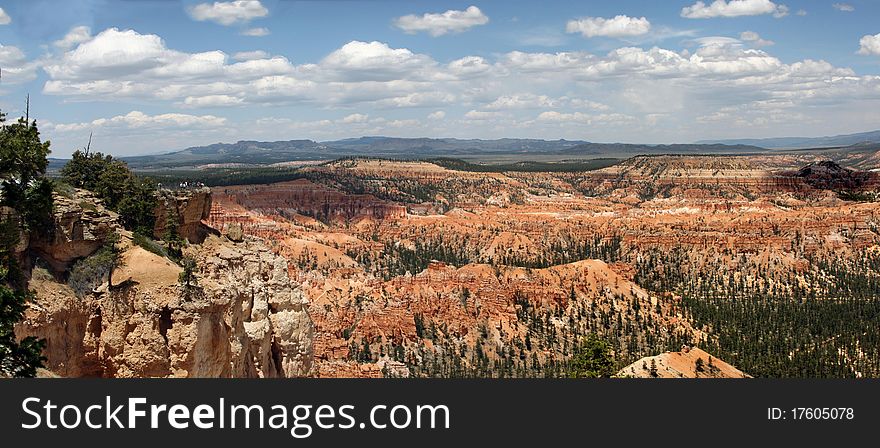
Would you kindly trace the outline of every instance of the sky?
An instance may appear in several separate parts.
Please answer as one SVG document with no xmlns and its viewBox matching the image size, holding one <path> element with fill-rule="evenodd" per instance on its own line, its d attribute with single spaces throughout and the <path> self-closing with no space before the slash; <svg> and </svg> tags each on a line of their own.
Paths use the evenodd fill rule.
<svg viewBox="0 0 880 448">
<path fill-rule="evenodd" d="M 26 95 L 44 138 L 52 140 L 53 157 L 66 157 L 93 137 L 92 148 L 119 156 L 158 153 L 218 142 L 303 139 L 322 141 L 360 136 L 577 139 L 597 142 L 684 143 L 707 139 L 834 135 L 880 129 L 880 2 L 869 0 L 708 0 L 528 1 L 506 0 L 436 1 L 251 0 L 224 2 L 161 0 L 0 1 L 0 109 L 14 118 L 24 113 Z"/>
</svg>

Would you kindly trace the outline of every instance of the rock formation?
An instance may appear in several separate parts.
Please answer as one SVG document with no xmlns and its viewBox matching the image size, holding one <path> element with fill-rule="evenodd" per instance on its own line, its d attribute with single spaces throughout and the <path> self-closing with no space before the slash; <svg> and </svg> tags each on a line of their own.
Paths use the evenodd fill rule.
<svg viewBox="0 0 880 448">
<path fill-rule="evenodd" d="M 645 357 L 622 369 L 618 372 L 617 376 L 629 378 L 751 378 L 751 376 L 698 348 L 684 346 L 679 352 L 667 352 L 655 356 Z"/>
<path fill-rule="evenodd" d="M 118 215 L 104 207 L 100 200 L 87 190 L 76 189 L 69 197 L 61 194 L 54 194 L 54 228 L 51 235 L 45 236 L 31 235 L 29 248 L 38 256 L 47 262 L 55 273 L 62 273 L 68 269 L 75 260 L 88 256 L 100 248 L 108 235 L 112 232 L 121 228 L 117 221 Z"/>
<path fill-rule="evenodd" d="M 212 201 L 210 189 L 205 187 L 200 188 L 173 190 L 160 190 L 158 197 L 155 213 L 156 219 L 154 229 L 154 237 L 160 240 L 164 236 L 169 218 L 177 220 L 179 235 L 191 243 L 201 243 L 211 230 L 201 222 L 209 217 Z"/>
<path fill-rule="evenodd" d="M 89 255 L 102 245 L 108 232 L 115 229 L 121 233 L 124 265 L 114 271 L 112 287 L 105 283 L 83 297 L 76 297 L 72 289 L 41 267 L 33 269 L 29 286 L 36 293 L 34 301 L 15 330 L 18 337 L 34 336 L 47 339 L 45 354 L 49 371 L 62 376 L 145 377 L 279 377 L 308 376 L 313 372 L 313 328 L 301 289 L 288 278 L 287 261 L 275 254 L 259 239 L 244 236 L 238 243 L 222 237 L 200 233 L 201 220 L 210 206 L 210 192 L 200 191 L 194 194 L 176 195 L 172 205 L 179 213 L 184 236 L 206 238 L 202 244 L 192 244 L 184 250 L 197 261 L 196 285 L 185 287 L 177 281 L 182 268 L 173 262 L 133 244 L 132 235 L 120 229 L 113 214 L 105 210 L 93 199 L 78 191 L 74 204 L 60 199 L 56 215 L 56 239 L 32 249 L 54 269 L 66 269 L 73 260 Z"/>
</svg>

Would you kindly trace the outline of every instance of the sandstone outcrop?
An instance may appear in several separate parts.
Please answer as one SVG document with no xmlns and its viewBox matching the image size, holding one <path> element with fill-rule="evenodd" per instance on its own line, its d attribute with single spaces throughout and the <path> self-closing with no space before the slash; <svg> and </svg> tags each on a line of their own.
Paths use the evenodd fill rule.
<svg viewBox="0 0 880 448">
<path fill-rule="evenodd" d="M 751 378 L 751 376 L 723 361 L 698 348 L 685 346 L 679 352 L 668 352 L 653 356 L 643 358 L 620 370 L 616 376 L 631 378 Z"/>
<path fill-rule="evenodd" d="M 218 201 L 234 204 L 247 204 L 248 209 L 268 216 L 275 215 L 290 218 L 297 214 L 314 218 L 323 222 L 341 223 L 355 221 L 359 219 L 390 219 L 401 218 L 406 215 L 406 207 L 381 200 L 373 196 L 364 194 L 352 195 L 302 179 L 294 181 L 263 185 L 235 186 L 215 188 L 213 192 Z"/>
<path fill-rule="evenodd" d="M 169 211 L 177 215 L 181 237 L 204 243 L 186 246 L 185 253 L 197 260 L 196 286 L 185 288 L 179 284 L 180 265 L 133 244 L 132 234 L 119 226 L 117 214 L 105 209 L 91 193 L 78 189 L 71 197 L 55 196 L 55 229 L 53 239 L 23 242 L 22 253 L 31 253 L 46 261 L 52 273 L 40 266 L 34 269 L 28 287 L 37 293 L 23 320 L 16 325 L 17 337 L 35 336 L 48 341 L 44 352 L 50 372 L 63 376 L 140 377 L 288 377 L 312 375 L 314 330 L 301 289 L 289 278 L 287 261 L 270 250 L 261 240 L 239 234 L 235 241 L 215 236 L 201 220 L 207 217 L 211 204 L 210 189 L 161 193 L 158 208 L 157 234 L 164 233 L 163 218 Z M 94 253 L 114 230 L 122 236 L 123 265 L 113 272 L 113 286 L 105 283 L 83 297 L 77 297 L 72 289 L 57 279 L 76 261 Z"/>
<path fill-rule="evenodd" d="M 61 273 L 68 269 L 76 259 L 88 256 L 101 247 L 109 234 L 120 229 L 117 214 L 105 208 L 100 201 L 92 193 L 85 190 L 76 189 L 70 197 L 55 193 L 54 198 L 54 228 L 52 234 L 46 237 L 31 236 L 29 248 L 49 264 L 55 273 Z"/>
<path fill-rule="evenodd" d="M 179 266 L 139 247 L 129 247 L 125 253 L 125 266 L 113 273 L 116 284 L 108 288 L 106 283 L 94 293 L 80 299 L 66 285 L 57 283 L 48 275 L 35 275 L 30 285 L 36 292 L 36 300 L 16 328 L 17 337 L 34 336 L 46 339 L 47 368 L 62 376 L 149 377 L 281 377 L 307 376 L 311 373 L 313 329 L 301 290 L 288 279 L 286 261 L 270 252 L 260 241 L 252 239 L 236 244 L 213 236 L 202 246 L 192 246 L 186 250 L 199 261 L 199 286 L 187 292 L 178 285 Z"/>
<path fill-rule="evenodd" d="M 155 211 L 156 219 L 154 229 L 154 237 L 160 240 L 164 236 L 170 213 L 172 219 L 177 219 L 178 231 L 181 237 L 192 243 L 201 243 L 210 232 L 210 228 L 203 224 L 202 220 L 207 219 L 210 213 L 212 200 L 210 188 L 205 187 L 200 188 L 169 190 L 160 190 Z"/>
</svg>

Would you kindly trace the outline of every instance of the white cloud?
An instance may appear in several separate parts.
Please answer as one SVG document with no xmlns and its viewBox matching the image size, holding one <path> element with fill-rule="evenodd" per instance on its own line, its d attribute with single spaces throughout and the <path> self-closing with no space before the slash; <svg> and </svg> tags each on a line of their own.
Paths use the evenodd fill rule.
<svg viewBox="0 0 880 448">
<path fill-rule="evenodd" d="M 538 122 L 557 123 L 563 124 L 570 123 L 574 123 L 590 125 L 598 124 L 613 125 L 632 123 L 636 118 L 623 114 L 604 114 L 592 115 L 580 112 L 567 113 L 555 111 L 546 111 L 539 114 L 536 119 Z"/>
<path fill-rule="evenodd" d="M 489 103 L 483 107 L 488 110 L 502 110 L 519 109 L 540 108 L 555 107 L 560 103 L 558 100 L 551 98 L 546 95 L 537 95 L 529 93 L 501 96 Z"/>
<path fill-rule="evenodd" d="M 500 117 L 502 115 L 497 112 L 491 112 L 483 111 L 471 110 L 464 114 L 464 118 L 468 120 L 488 120 Z"/>
<path fill-rule="evenodd" d="M 567 107 L 577 109 L 607 110 L 608 106 L 601 103 L 581 98 L 571 98 L 564 96 L 556 98 L 545 95 L 538 95 L 531 93 L 520 93 L 512 95 L 504 95 L 485 105 L 482 109 L 501 111 L 509 110 L 547 108 Z"/>
<path fill-rule="evenodd" d="M 588 38 L 599 36 L 616 37 L 631 36 L 635 36 L 647 34 L 651 28 L 651 24 L 645 17 L 637 18 L 624 15 L 619 15 L 609 19 L 597 17 L 587 17 L 569 21 L 566 26 L 566 32 L 571 33 L 579 33 Z"/>
<path fill-rule="evenodd" d="M 237 93 L 237 87 L 267 77 L 292 74 L 295 69 L 284 57 L 277 57 L 245 60 L 230 64 L 225 53 L 218 51 L 211 51 L 199 53 L 185 53 L 167 48 L 161 38 L 155 35 L 141 34 L 131 30 L 121 31 L 115 28 L 110 28 L 58 57 L 46 62 L 43 68 L 50 77 L 44 87 L 44 93 L 69 96 L 90 97 L 97 95 L 124 97 L 158 97 L 164 99 L 180 99 L 190 96 L 216 95 Z"/>
<path fill-rule="evenodd" d="M 23 51 L 17 47 L 13 46 L 5 46 L 0 43 L 0 70 L 2 70 L 2 79 L 3 83 L 16 84 L 30 81 L 36 77 L 36 71 L 38 67 L 38 63 L 34 61 L 29 61 Z"/>
<path fill-rule="evenodd" d="M 758 47 L 771 46 L 775 44 L 773 41 L 763 39 L 758 33 L 751 31 L 745 31 L 740 34 L 740 39 L 753 45 Z"/>
<path fill-rule="evenodd" d="M 432 107 L 444 105 L 452 103 L 456 100 L 456 96 L 452 94 L 438 91 L 430 91 L 426 92 L 420 92 L 410 93 L 399 96 L 395 96 L 375 101 L 374 103 L 377 107 L 388 108 Z"/>
<path fill-rule="evenodd" d="M 239 61 L 245 61 L 265 59 L 269 58 L 269 54 L 267 52 L 260 50 L 251 51 L 239 52 L 233 54 L 232 59 Z"/>
<path fill-rule="evenodd" d="M 697 1 L 694 5 L 683 8 L 681 12 L 682 17 L 693 19 L 702 19 L 720 17 L 730 17 L 751 16 L 768 14 L 772 14 L 778 18 L 788 15 L 789 8 L 785 5 L 777 4 L 770 0 L 715 0 L 709 5 L 701 1 Z"/>
<path fill-rule="evenodd" d="M 11 23 L 11 17 L 2 9 L 4 8 L 0 8 L 0 25 L 7 25 Z"/>
<path fill-rule="evenodd" d="M 808 15 L 807 11 L 803 9 L 799 9 L 795 14 L 798 16 L 804 16 Z"/>
<path fill-rule="evenodd" d="M 189 96 L 184 99 L 182 106 L 188 108 L 218 107 L 233 106 L 239 105 L 244 102 L 243 98 L 227 95 L 206 95 L 204 96 Z"/>
<path fill-rule="evenodd" d="M 567 113 L 562 113 L 555 111 L 546 111 L 538 114 L 537 120 L 549 122 L 590 122 L 590 116 L 581 112 Z"/>
<path fill-rule="evenodd" d="M 412 34 L 419 32 L 426 32 L 435 37 L 444 35 L 450 33 L 457 33 L 462 32 L 472 27 L 480 25 L 484 25 L 489 22 L 489 18 L 476 6 L 471 6 L 463 11 L 457 10 L 449 10 L 443 13 L 427 13 L 421 16 L 413 15 L 408 15 L 397 18 L 394 22 L 395 26 L 407 33 Z"/>
<path fill-rule="evenodd" d="M 460 78 L 468 78 L 485 74 L 491 70 L 492 66 L 487 60 L 482 57 L 474 56 L 467 56 L 453 61 L 448 64 L 447 67 L 450 73 Z"/>
<path fill-rule="evenodd" d="M 831 6 L 836 9 L 843 12 L 854 12 L 856 8 L 849 4 L 843 3 L 835 3 Z"/>
<path fill-rule="evenodd" d="M 341 121 L 346 124 L 357 123 L 366 123 L 369 118 L 367 114 L 354 113 L 356 114 L 351 114 L 344 117 Z"/>
<path fill-rule="evenodd" d="M 53 45 L 57 48 L 63 50 L 67 50 L 79 44 L 87 41 L 91 39 L 91 29 L 87 26 L 76 26 L 69 31 L 62 39 L 53 42 Z"/>
<path fill-rule="evenodd" d="M 875 35 L 869 35 L 863 36 L 860 40 L 860 49 L 857 53 L 864 55 L 880 55 L 880 34 Z"/>
<path fill-rule="evenodd" d="M 57 124 L 53 125 L 53 129 L 58 132 L 69 132 L 97 128 L 110 128 L 136 130 L 167 129 L 179 129 L 183 128 L 200 129 L 217 128 L 226 124 L 225 118 L 208 115 L 194 115 L 174 113 L 170 113 L 155 115 L 147 115 L 140 111 L 132 111 L 127 114 L 115 116 L 111 118 L 101 118 L 88 122 Z"/>
<path fill-rule="evenodd" d="M 258 27 L 254 28 L 245 29 L 239 33 L 244 36 L 255 37 L 262 37 L 266 36 L 270 34 L 270 29 L 263 27 Z"/>
<path fill-rule="evenodd" d="M 135 99 L 139 104 L 164 105 L 190 109 L 270 105 L 286 106 L 294 117 L 301 109 L 319 117 L 306 122 L 291 118 L 288 125 L 272 127 L 266 121 L 255 131 L 236 120 L 222 128 L 198 128 L 200 138 L 212 142 L 228 137 L 283 139 L 295 134 L 309 138 L 375 135 L 393 131 L 395 135 L 511 136 L 631 140 L 633 134 L 644 141 L 682 141 L 698 117 L 709 117 L 724 107 L 739 107 L 761 101 L 789 104 L 811 120 L 831 117 L 825 111 L 861 110 L 864 115 L 852 123 L 867 123 L 872 116 L 852 103 L 875 105 L 880 98 L 880 77 L 857 75 L 853 70 L 810 59 L 788 64 L 757 46 L 763 40 L 758 34 L 744 33 L 739 38 L 707 37 L 691 40 L 686 51 L 657 47 L 622 47 L 600 55 L 576 51 L 551 53 L 515 51 L 500 55 L 466 56 L 440 63 L 428 55 L 378 42 L 351 41 L 316 61 L 295 65 L 283 57 L 256 50 L 228 55 L 220 51 L 190 53 L 168 48 L 159 36 L 108 29 L 64 52 L 41 60 L 48 77 L 43 92 L 74 100 Z M 751 113 L 753 123 L 769 123 L 779 111 L 762 110 Z M 27 65 L 24 54 L 0 46 L 0 56 Z M 205 143 L 188 127 L 176 133 L 184 141 Z M 381 110 L 428 108 L 423 111 L 392 112 L 387 119 L 372 117 Z M 631 127 L 629 134 L 613 133 L 625 124 Z M 321 120 L 328 110 L 333 110 L 334 119 Z M 713 127 L 693 131 L 700 138 Z M 424 117 L 424 124 L 413 123 L 413 116 Z M 798 131 L 778 126 L 776 131 Z M 4 65 L 4 83 L 6 79 L 8 63 Z"/>
<path fill-rule="evenodd" d="M 352 41 L 331 53 L 322 60 L 320 68 L 336 74 L 338 78 L 347 79 L 356 78 L 360 80 L 384 80 L 395 79 L 405 73 L 410 73 L 416 70 L 427 68 L 435 64 L 433 60 L 427 56 L 414 53 L 406 48 L 397 49 L 391 48 L 387 44 L 375 41 L 371 42 Z"/>
<path fill-rule="evenodd" d="M 268 16 L 268 10 L 257 0 L 239 0 L 228 2 L 200 3 L 188 9 L 189 14 L 195 21 L 210 21 L 227 26 L 242 23 L 246 23 L 254 19 Z"/>
<path fill-rule="evenodd" d="M 514 51 L 504 55 L 502 59 L 501 63 L 507 66 L 512 67 L 525 72 L 541 72 L 557 70 L 575 69 L 588 66 L 596 59 L 593 55 L 583 52 L 534 53 L 529 53 L 518 51 Z"/>
</svg>

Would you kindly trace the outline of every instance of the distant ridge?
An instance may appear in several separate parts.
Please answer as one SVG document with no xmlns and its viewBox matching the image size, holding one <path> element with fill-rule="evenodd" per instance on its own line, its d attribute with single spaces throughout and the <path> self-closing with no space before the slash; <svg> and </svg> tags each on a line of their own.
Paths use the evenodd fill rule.
<svg viewBox="0 0 880 448">
<path fill-rule="evenodd" d="M 688 154 L 737 154 L 761 152 L 762 148 L 745 145 L 695 144 L 673 145 L 661 145 L 606 143 L 593 143 L 584 141 L 525 139 L 497 139 L 493 140 L 442 138 L 402 138 L 372 136 L 332 141 L 295 140 L 268 142 L 244 140 L 233 143 L 220 143 L 195 147 L 168 153 L 123 158 L 133 169 L 159 169 L 189 167 L 211 164 L 242 164 L 263 165 L 293 161 L 334 159 L 353 156 L 411 159 L 450 157 L 474 160 L 523 159 L 539 159 L 545 157 L 567 157 L 596 158 L 600 157 L 625 158 L 641 154 L 683 153 Z"/>
<path fill-rule="evenodd" d="M 849 146 L 866 143 L 880 143 L 880 130 L 861 133 L 811 138 L 803 137 L 789 137 L 758 139 L 707 140 L 696 142 L 700 144 L 752 145 L 770 149 L 792 149 Z"/>
</svg>

